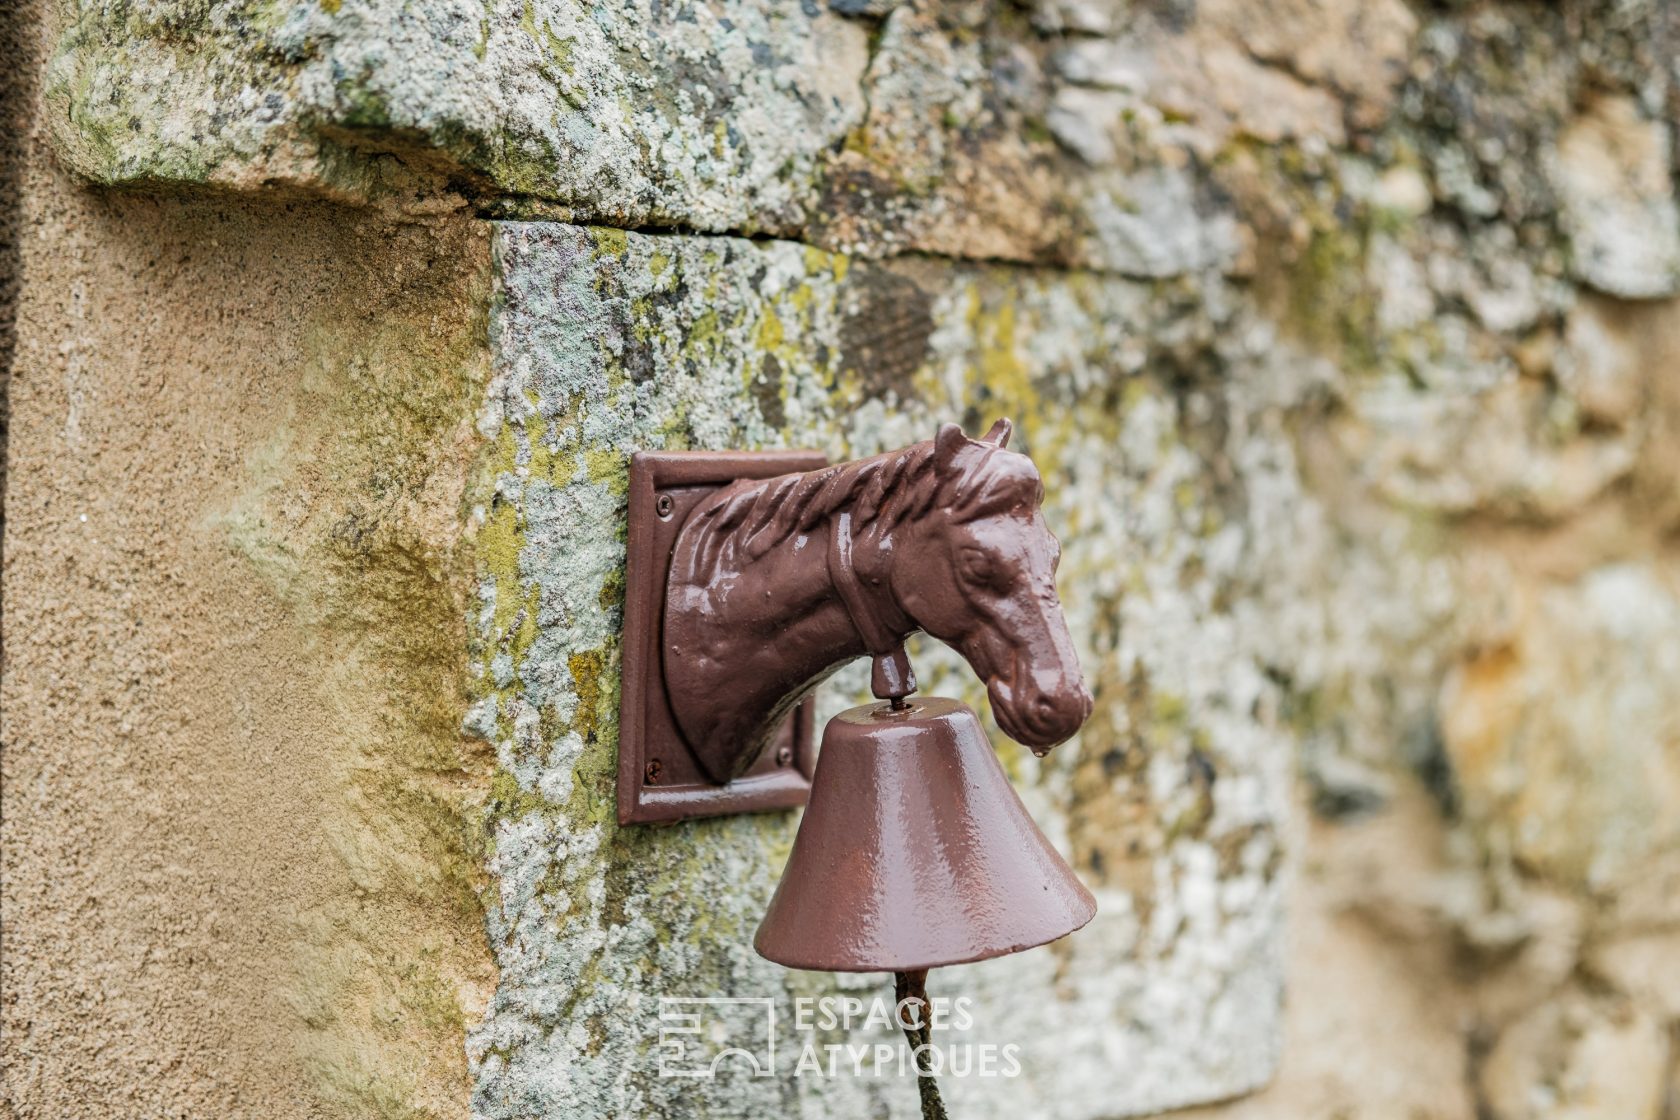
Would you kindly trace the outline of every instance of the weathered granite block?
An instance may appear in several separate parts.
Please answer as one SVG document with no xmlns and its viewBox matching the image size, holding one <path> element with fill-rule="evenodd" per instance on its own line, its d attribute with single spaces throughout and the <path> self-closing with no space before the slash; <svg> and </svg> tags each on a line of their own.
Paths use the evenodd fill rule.
<svg viewBox="0 0 1680 1120">
<path fill-rule="evenodd" d="M 1352 5 L 1290 11 L 1276 28 L 1216 5 L 1198 19 L 1147 13 L 1108 38 L 1067 49 L 1000 0 L 850 9 L 803 0 L 730 0 L 717 4 L 644 0 L 593 8 L 573 1 L 298 0 L 201 6 L 176 0 L 145 6 L 74 0 L 65 4 L 46 89 L 54 138 L 74 169 L 100 182 L 283 186 L 427 213 L 456 208 L 644 227 L 795 236 L 827 248 L 878 256 L 907 248 L 969 258 L 1039 260 L 1155 277 L 1236 267 L 1242 243 L 1214 164 L 1244 134 L 1314 143 L 1342 141 L 1339 97 L 1369 116 L 1388 104 L 1415 21 L 1396 0 L 1363 14 Z M 1314 86 L 1253 54 L 1280 54 L 1279 38 L 1312 31 Z"/>
<path fill-rule="evenodd" d="M 553 224 L 498 225 L 494 379 L 481 428 L 496 448 L 475 513 L 482 557 L 474 728 L 494 742 L 498 759 L 490 936 L 502 976 L 486 1022 L 472 1033 L 477 1108 L 484 1116 L 857 1114 L 914 1108 L 909 1082 L 793 1079 L 705 1082 L 660 1080 L 655 1071 L 658 996 L 775 996 L 833 990 L 831 979 L 788 973 L 753 956 L 749 942 L 793 833 L 791 813 L 619 830 L 612 819 L 627 457 L 637 448 L 809 445 L 859 455 L 917 439 L 942 417 L 1013 416 L 1048 482 L 1047 513 L 1066 547 L 1060 580 L 1099 710 L 1082 734 L 1043 762 L 997 735 L 998 747 L 1030 807 L 1099 894 L 1102 912 L 1087 930 L 1049 949 L 934 976 L 937 990 L 976 997 L 985 1036 L 1023 1047 L 1019 1080 L 952 1082 L 962 1115 L 1088 1118 L 1134 1114 L 1245 1091 L 1266 1079 L 1279 1054 L 1281 834 L 1292 738 L 1270 670 L 1294 658 L 1288 601 L 1263 602 L 1258 591 L 1312 519 L 1274 417 L 1283 404 L 1202 375 L 1197 361 L 1234 322 L 1213 303 L 1186 303 L 1129 280 L 923 263 L 889 268 L 782 242 L 634 234 Z M 925 689 L 983 702 L 983 690 L 954 654 L 926 644 L 917 656 Z M 844 701 L 844 685 L 827 690 L 830 710 Z"/>
</svg>

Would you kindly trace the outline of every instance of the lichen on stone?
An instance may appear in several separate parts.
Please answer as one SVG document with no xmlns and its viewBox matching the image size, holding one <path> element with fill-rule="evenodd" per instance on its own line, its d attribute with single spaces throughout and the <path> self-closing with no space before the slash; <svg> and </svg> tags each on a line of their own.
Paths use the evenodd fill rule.
<svg viewBox="0 0 1680 1120">
<path fill-rule="evenodd" d="M 496 228 L 495 379 L 481 424 L 490 448 L 481 493 L 476 726 L 492 738 L 502 776 L 492 816 L 490 939 L 502 976 L 485 1022 L 471 1033 L 481 1115 L 707 1115 L 798 1106 L 814 1116 L 883 1108 L 909 1116 L 914 1096 L 896 1082 L 691 1082 L 657 1077 L 658 997 L 834 991 L 835 979 L 798 979 L 752 955 L 749 943 L 792 835 L 786 813 L 621 830 L 613 810 L 627 457 L 640 448 L 816 445 L 837 456 L 869 453 L 927 437 L 939 416 L 958 415 L 973 427 L 1010 414 L 1048 481 L 1047 515 L 1064 540 L 1068 614 L 1100 699 L 1089 729 L 1044 763 L 997 737 L 1030 808 L 1098 891 L 1103 913 L 1084 933 L 1052 949 L 949 973 L 947 991 L 975 996 L 984 1022 L 1023 1046 L 1024 1077 L 1006 1085 L 956 1083 L 950 1093 L 972 1115 L 1000 1115 L 1029 1105 L 1068 1118 L 1148 1110 L 1236 1093 L 1264 1081 L 1276 1059 L 1283 805 L 1290 739 L 1274 674 L 1310 652 L 1273 641 L 1280 620 L 1244 612 L 1264 576 L 1285 569 L 1313 517 L 1270 409 L 1301 406 L 1302 397 L 1257 398 L 1204 374 L 1215 362 L 1255 360 L 1217 341 L 1241 316 L 1118 278 L 917 262 L 860 265 L 793 243 L 635 234 L 542 223 L 503 223 Z M 914 652 L 925 686 L 984 704 L 983 688 L 950 650 L 922 641 Z M 907 313 L 883 345 L 864 341 L 887 296 Z M 831 712 L 859 682 L 854 674 L 824 691 Z M 1119 1045 L 1131 1056 L 1122 1072 L 1107 1057 Z M 1218 992 L 1190 982 L 1217 973 Z M 1304 619 L 1281 629 L 1315 635 Z"/>
</svg>

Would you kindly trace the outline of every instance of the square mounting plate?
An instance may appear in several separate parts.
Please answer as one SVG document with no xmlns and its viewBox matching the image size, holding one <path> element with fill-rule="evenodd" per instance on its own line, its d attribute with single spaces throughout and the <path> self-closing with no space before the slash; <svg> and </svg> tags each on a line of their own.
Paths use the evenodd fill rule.
<svg viewBox="0 0 1680 1120">
<path fill-rule="evenodd" d="M 818 469 L 828 464 L 823 453 L 806 451 L 765 451 L 757 452 L 639 452 L 631 460 L 622 672 L 617 803 L 620 824 L 672 822 L 691 818 L 797 807 L 806 803 L 815 762 L 813 701 L 808 698 L 795 709 L 774 742 L 743 776 L 721 787 L 708 780 L 679 731 L 664 686 L 662 636 L 667 577 L 677 535 L 689 513 L 704 497 L 730 482 Z"/>
</svg>

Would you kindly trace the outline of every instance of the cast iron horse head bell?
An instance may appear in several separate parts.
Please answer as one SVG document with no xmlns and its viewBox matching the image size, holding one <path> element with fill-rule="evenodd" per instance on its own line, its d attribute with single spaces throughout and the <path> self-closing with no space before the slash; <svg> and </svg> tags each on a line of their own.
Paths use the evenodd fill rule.
<svg viewBox="0 0 1680 1120">
<path fill-rule="evenodd" d="M 880 702 L 843 712 L 828 725 L 793 853 L 754 945 L 762 955 L 794 968 L 908 972 L 1007 954 L 1056 939 L 1086 924 L 1096 903 L 1025 813 L 971 709 L 951 699 L 921 698 L 902 642 L 920 629 L 954 647 L 984 681 L 999 727 L 1041 755 L 1079 730 L 1092 707 L 1054 585 L 1060 548 L 1042 518 L 1043 485 L 1031 459 L 1006 449 L 1012 426 L 1001 420 L 979 441 L 946 423 L 933 439 L 866 459 L 818 468 L 796 453 L 638 455 L 633 463 L 620 794 L 621 821 L 656 820 L 803 801 L 810 707 L 801 702 L 836 669 L 862 655 L 873 657 L 872 686 Z"/>
</svg>

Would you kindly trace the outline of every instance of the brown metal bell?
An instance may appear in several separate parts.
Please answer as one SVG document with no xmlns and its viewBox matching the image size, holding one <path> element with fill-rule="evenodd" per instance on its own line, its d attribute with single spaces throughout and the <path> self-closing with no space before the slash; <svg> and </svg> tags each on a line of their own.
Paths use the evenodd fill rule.
<svg viewBox="0 0 1680 1120">
<path fill-rule="evenodd" d="M 1053 941 L 1084 926 L 1095 914 L 1095 900 L 1031 820 L 996 757 L 975 713 L 960 701 L 933 697 L 909 700 L 901 709 L 884 702 L 849 709 L 828 722 L 809 801 L 780 884 L 754 940 L 760 955 L 789 967 L 815 970 L 912 972 L 996 957 Z"/>
</svg>

